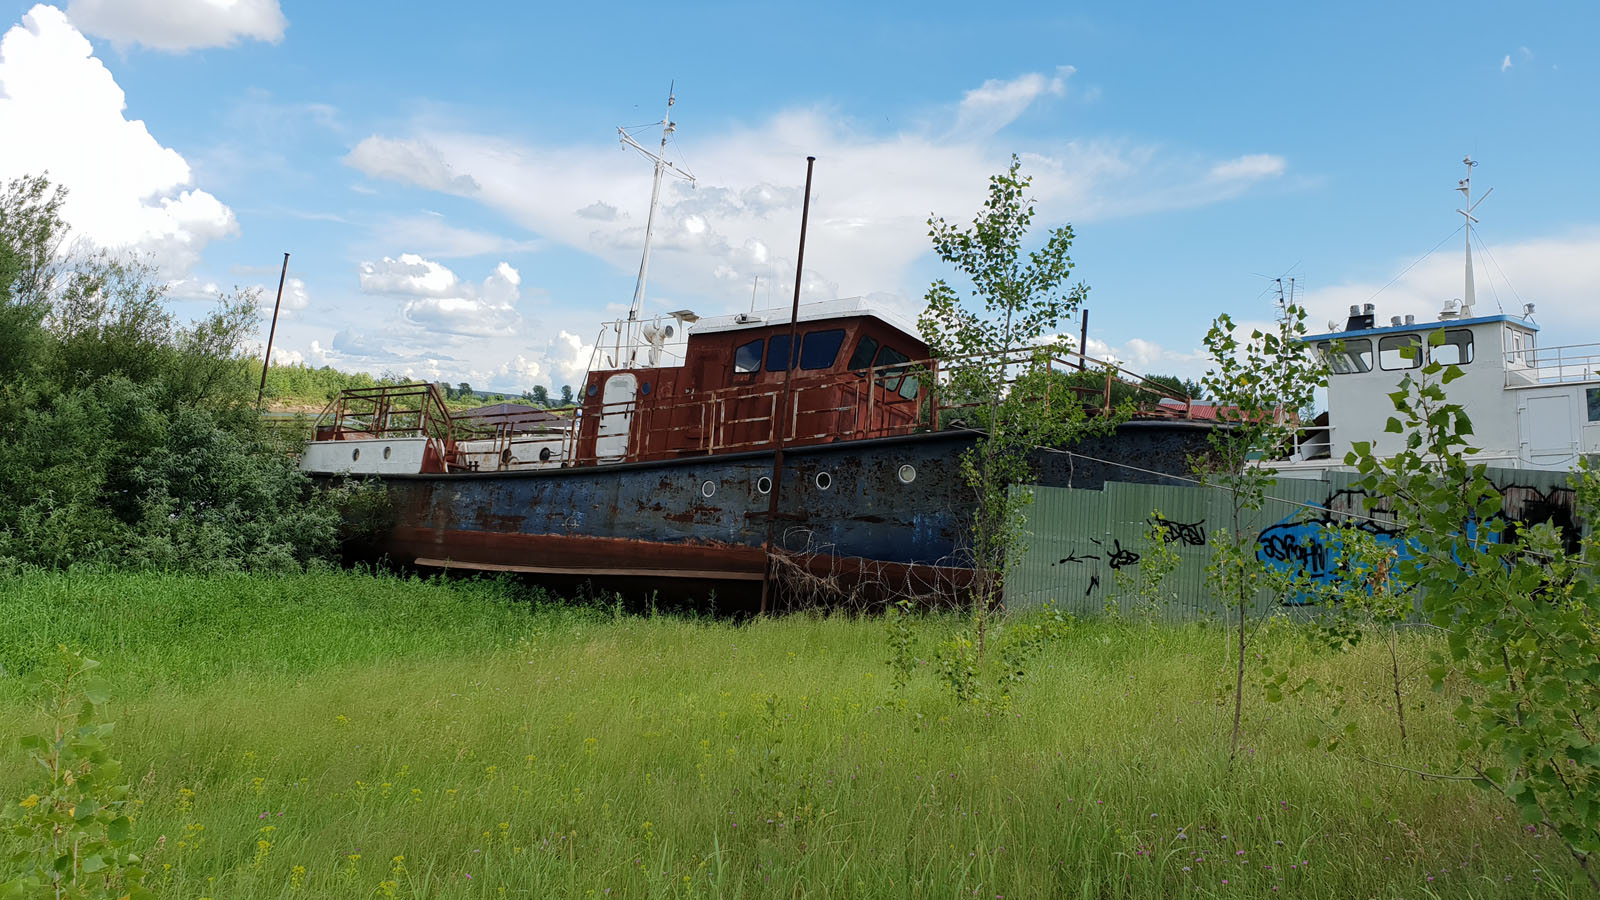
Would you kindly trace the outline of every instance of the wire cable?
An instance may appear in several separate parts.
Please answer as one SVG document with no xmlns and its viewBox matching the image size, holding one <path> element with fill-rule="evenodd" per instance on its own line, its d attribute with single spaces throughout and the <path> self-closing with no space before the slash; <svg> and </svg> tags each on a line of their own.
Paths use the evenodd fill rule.
<svg viewBox="0 0 1600 900">
<path fill-rule="evenodd" d="M 1475 226 L 1472 231 L 1480 235 L 1480 244 L 1485 254 L 1511 290 L 1519 303 L 1526 303 L 1509 278 L 1504 272 L 1486 241 L 1481 240 L 1481 229 Z"/>
<path fill-rule="evenodd" d="M 1457 234 L 1465 227 L 1465 223 L 1442 239 L 1432 248 L 1392 278 L 1369 297 L 1366 302 L 1370 302 L 1389 287 L 1427 258 L 1441 246 Z"/>
</svg>

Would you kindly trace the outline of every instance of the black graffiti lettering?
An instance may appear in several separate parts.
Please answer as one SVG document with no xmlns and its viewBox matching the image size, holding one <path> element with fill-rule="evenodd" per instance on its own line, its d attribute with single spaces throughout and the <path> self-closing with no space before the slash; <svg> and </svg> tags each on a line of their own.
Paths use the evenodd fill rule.
<svg viewBox="0 0 1600 900">
<path fill-rule="evenodd" d="M 1291 564 L 1313 577 L 1322 577 L 1329 573 L 1329 549 L 1326 543 L 1313 534 L 1298 533 L 1288 529 L 1306 526 L 1275 526 L 1262 532 L 1258 540 L 1261 555 L 1270 560 Z"/>
<path fill-rule="evenodd" d="M 1154 516 L 1148 521 L 1154 526 L 1164 529 L 1166 543 L 1180 542 L 1189 546 L 1204 546 L 1206 542 L 1205 519 L 1192 523 L 1183 523 L 1170 520 L 1162 516 Z"/>
<path fill-rule="evenodd" d="M 1098 575 L 1092 575 L 1088 586 L 1085 592 L 1085 596 L 1088 596 L 1100 587 L 1100 583 Z"/>
<path fill-rule="evenodd" d="M 1139 554 L 1130 550 L 1125 550 L 1120 547 L 1120 540 L 1114 540 L 1114 552 L 1109 556 L 1108 561 L 1112 569 L 1117 570 L 1124 567 L 1138 564 L 1141 558 Z"/>
<path fill-rule="evenodd" d="M 1078 556 L 1075 551 L 1051 565 L 1058 565 L 1068 563 L 1083 563 L 1092 560 L 1099 560 L 1100 556 L 1094 555 Z"/>
</svg>

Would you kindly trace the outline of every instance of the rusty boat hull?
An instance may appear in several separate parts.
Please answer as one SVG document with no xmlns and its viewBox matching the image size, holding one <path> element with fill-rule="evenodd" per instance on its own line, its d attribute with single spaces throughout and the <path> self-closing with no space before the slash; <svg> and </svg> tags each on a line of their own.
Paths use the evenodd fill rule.
<svg viewBox="0 0 1600 900">
<path fill-rule="evenodd" d="M 960 457 L 977 439 L 972 432 L 944 431 L 792 448 L 784 454 L 772 544 L 766 547 L 773 459 L 771 451 L 594 466 L 511 471 L 383 475 L 394 519 L 375 548 L 397 563 L 462 571 L 513 572 L 546 577 L 641 583 L 759 584 L 773 567 L 789 577 L 790 588 L 871 600 L 894 595 L 956 595 L 971 575 L 963 538 L 975 504 L 960 476 Z M 1040 484 L 1095 488 L 1109 481 L 1173 483 L 1205 443 L 1206 425 L 1182 421 L 1135 421 L 1119 426 L 1116 434 L 1087 441 L 1070 452 L 1039 452 L 1033 459 Z"/>
</svg>

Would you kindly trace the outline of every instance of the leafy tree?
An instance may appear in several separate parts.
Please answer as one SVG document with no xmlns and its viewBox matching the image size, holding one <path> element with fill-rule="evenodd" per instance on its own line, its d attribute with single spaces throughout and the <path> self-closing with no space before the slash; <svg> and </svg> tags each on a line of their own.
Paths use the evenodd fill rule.
<svg viewBox="0 0 1600 900">
<path fill-rule="evenodd" d="M 550 405 L 549 391 L 544 385 L 535 385 L 528 394 L 528 399 L 533 403 L 542 407 L 546 407 Z"/>
<path fill-rule="evenodd" d="M 473 390 L 468 382 L 460 382 L 457 388 L 457 396 L 463 398 L 469 398 L 474 394 Z"/>
<path fill-rule="evenodd" d="M 254 381 L 244 345 L 256 327 L 255 298 L 249 291 L 223 297 L 213 312 L 192 323 L 179 323 L 165 305 L 165 279 L 148 265 L 101 253 L 58 262 L 55 254 L 66 230 L 58 216 L 60 195 L 39 179 L 20 179 L 0 191 L 0 280 L 0 342 L 19 351 L 0 360 L 0 568 L 20 566 L 125 565 L 210 569 L 238 567 L 276 569 L 300 567 L 334 550 L 338 517 L 333 496 L 316 490 L 280 450 L 253 407 Z"/>
<path fill-rule="evenodd" d="M 46 336 L 42 325 L 50 310 L 48 297 L 57 272 L 55 254 L 67 229 L 58 212 L 66 194 L 61 188 L 51 189 L 43 177 L 26 177 L 8 182 L 0 192 L 0 393 L 40 363 Z"/>
<path fill-rule="evenodd" d="M 1210 454 L 1196 463 L 1197 474 L 1226 491 L 1230 499 L 1230 527 L 1211 529 L 1212 558 L 1207 573 L 1214 594 L 1235 608 L 1237 637 L 1233 719 L 1230 740 L 1230 764 L 1238 752 L 1241 731 L 1250 608 L 1263 590 L 1292 591 L 1291 574 L 1263 567 L 1255 553 L 1255 535 L 1246 529 L 1246 511 L 1259 511 L 1276 478 L 1271 469 L 1257 464 L 1286 445 L 1298 425 L 1293 412 L 1306 404 L 1316 389 L 1326 383 L 1326 372 L 1320 358 L 1306 353 L 1301 341 L 1307 332 L 1304 309 L 1292 303 L 1286 305 L 1274 331 L 1254 330 L 1242 344 L 1229 315 L 1218 316 L 1204 339 L 1212 362 L 1202 381 L 1203 392 L 1218 404 L 1219 425 L 1208 433 Z"/>
<path fill-rule="evenodd" d="M 990 178 L 988 199 L 969 227 L 958 227 L 937 216 L 928 220 L 934 251 L 969 283 L 974 303 L 965 303 L 955 288 L 941 278 L 930 287 L 919 325 L 933 355 L 942 360 L 939 389 L 946 398 L 974 405 L 970 415 L 986 433 L 961 459 L 962 478 L 976 500 L 969 531 L 974 572 L 972 591 L 972 638 L 959 638 L 943 668 L 959 696 L 967 696 L 986 649 L 989 621 L 999 599 L 1007 568 L 1016 561 L 1033 472 L 1029 459 L 1035 448 L 1072 442 L 1090 428 L 1077 394 L 1060 383 L 1065 376 L 1051 367 L 1052 355 L 1066 352 L 1056 341 L 1058 326 L 1088 296 L 1086 284 L 1067 284 L 1073 265 L 1069 253 L 1073 232 L 1068 224 L 1047 231 L 1043 244 L 1030 252 L 1023 249 L 1034 214 L 1034 203 L 1026 194 L 1030 181 L 1013 155 L 1008 171 Z"/>
<path fill-rule="evenodd" d="M 1454 717 L 1468 728 L 1458 743 L 1459 766 L 1470 780 L 1516 804 L 1524 822 L 1558 835 L 1595 889 L 1600 891 L 1594 856 L 1600 852 L 1600 574 L 1600 541 L 1592 531 L 1570 552 L 1551 523 L 1508 530 L 1502 514 L 1503 497 L 1488 479 L 1485 464 L 1473 462 L 1472 425 L 1463 407 L 1449 399 L 1444 388 L 1463 374 L 1458 366 L 1431 361 L 1405 376 L 1391 397 L 1395 410 L 1386 431 L 1405 435 L 1405 448 L 1391 457 L 1376 456 L 1370 442 L 1356 442 L 1345 462 L 1358 468 L 1371 505 L 1386 497 L 1409 550 L 1394 562 L 1394 578 L 1420 598 L 1423 617 L 1446 634 L 1446 655 L 1429 673 L 1436 691 L 1450 683 L 1477 686 L 1461 692 Z M 1578 516 L 1592 524 L 1600 515 L 1600 475 L 1586 465 L 1573 478 Z M 1429 336 L 1433 346 L 1443 343 L 1443 329 Z"/>
<path fill-rule="evenodd" d="M 563 385 L 561 388 L 561 406 L 571 406 L 574 401 L 574 392 L 571 385 Z"/>
<path fill-rule="evenodd" d="M 1172 393 L 1182 397 L 1198 400 L 1205 396 L 1205 388 L 1199 383 L 1192 380 L 1173 375 L 1145 375 L 1145 380 L 1166 389 Z"/>
</svg>

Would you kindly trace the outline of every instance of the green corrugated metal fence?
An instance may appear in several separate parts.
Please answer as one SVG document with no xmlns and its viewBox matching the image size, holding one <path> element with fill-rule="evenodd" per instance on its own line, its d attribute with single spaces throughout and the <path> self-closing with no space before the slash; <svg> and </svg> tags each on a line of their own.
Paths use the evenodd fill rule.
<svg viewBox="0 0 1600 900">
<path fill-rule="evenodd" d="M 1216 529 L 1231 529 L 1232 509 L 1227 492 L 1215 487 L 1108 483 L 1102 491 L 1037 486 L 1029 508 L 1025 554 L 1007 580 L 1006 603 L 1011 610 L 1033 608 L 1049 602 L 1078 616 L 1097 616 L 1115 610 L 1119 615 L 1170 621 L 1193 621 L 1223 617 L 1229 608 L 1208 590 L 1205 570 L 1212 554 L 1208 543 Z M 1333 513 L 1352 511 L 1365 515 L 1359 492 L 1352 490 L 1355 475 L 1330 472 L 1320 479 L 1282 478 L 1268 491 L 1269 498 L 1260 512 L 1244 511 L 1240 530 L 1268 541 L 1269 552 L 1315 554 L 1315 523 Z M 1491 470 L 1491 478 L 1507 495 L 1506 514 L 1512 519 L 1544 517 L 1550 507 L 1571 506 L 1566 472 Z M 1169 523 L 1169 539 L 1181 562 L 1161 587 L 1170 600 L 1142 609 L 1135 590 L 1119 588 L 1118 573 L 1131 582 L 1148 548 L 1147 533 L 1152 516 L 1157 510 Z M 1285 606 L 1279 597 L 1258 596 L 1256 613 Z"/>
</svg>

